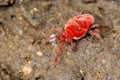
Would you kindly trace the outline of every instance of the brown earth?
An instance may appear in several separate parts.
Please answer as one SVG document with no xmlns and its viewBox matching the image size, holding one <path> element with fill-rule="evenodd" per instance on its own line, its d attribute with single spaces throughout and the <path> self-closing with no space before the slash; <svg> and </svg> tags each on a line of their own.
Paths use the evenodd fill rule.
<svg viewBox="0 0 120 80">
<path fill-rule="evenodd" d="M 0 80 L 120 80 L 120 0 L 95 0 L 88 2 L 84 2 L 80 0 L 20 0 L 16 0 L 16 2 L 9 6 L 0 6 Z M 49 38 L 52 33 L 52 29 L 55 25 L 58 28 L 64 28 L 65 24 L 67 23 L 68 19 L 76 15 L 82 14 L 84 13 L 88 13 L 94 16 L 95 20 L 95 23 L 100 24 L 103 31 L 101 33 L 102 39 L 99 39 L 93 36 L 87 35 L 82 39 L 77 42 L 77 51 L 75 52 L 71 50 L 71 47 L 68 43 L 63 50 L 63 54 L 60 57 L 59 62 L 55 65 L 52 64 L 60 44 L 57 39 L 57 43 L 53 47 L 51 44 L 47 45 L 44 44 L 45 39 Z M 1 4 L 2 5 L 2 1 Z"/>
</svg>

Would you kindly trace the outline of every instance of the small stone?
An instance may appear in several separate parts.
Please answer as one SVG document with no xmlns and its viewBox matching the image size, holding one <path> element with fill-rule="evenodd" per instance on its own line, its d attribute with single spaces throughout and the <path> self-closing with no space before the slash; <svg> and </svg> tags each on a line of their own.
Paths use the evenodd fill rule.
<svg viewBox="0 0 120 80">
<path fill-rule="evenodd" d="M 25 75 L 29 75 L 31 73 L 32 69 L 31 62 L 30 61 L 23 66 L 22 71 L 24 74 Z"/>
<path fill-rule="evenodd" d="M 31 13 L 32 15 L 33 13 L 38 11 L 38 9 L 36 7 L 34 8 L 30 11 Z"/>
<path fill-rule="evenodd" d="M 24 0 L 19 0 L 22 2 Z"/>
<path fill-rule="evenodd" d="M 18 31 L 19 35 L 22 35 L 23 32 L 20 28 Z"/>
<path fill-rule="evenodd" d="M 103 59 L 102 62 L 104 64 L 107 62 Z"/>
<path fill-rule="evenodd" d="M 30 44 L 28 47 L 28 50 L 32 50 L 32 46 Z"/>
<path fill-rule="evenodd" d="M 56 43 L 56 38 L 54 38 L 50 40 L 51 44 L 54 46 Z M 55 37 L 57 35 L 53 34 L 49 37 Z"/>
<path fill-rule="evenodd" d="M 28 41 L 33 42 L 36 40 L 31 36 L 29 36 L 28 39 Z"/>
<path fill-rule="evenodd" d="M 67 55 L 70 55 L 72 53 L 68 52 L 67 51 Z"/>
<path fill-rule="evenodd" d="M 80 70 L 80 73 L 83 77 L 84 75 L 84 71 L 82 70 Z"/>
<path fill-rule="evenodd" d="M 22 20 L 23 18 L 24 17 L 20 16 L 19 19 Z"/>
<path fill-rule="evenodd" d="M 36 53 L 39 57 L 43 56 L 43 53 L 41 51 L 37 51 Z"/>
<path fill-rule="evenodd" d="M 1 64 L 0 66 L 3 68 L 6 68 L 6 65 L 2 63 Z"/>
<path fill-rule="evenodd" d="M 33 11 L 37 11 L 39 10 L 35 7 L 34 9 L 33 7 Z"/>
<path fill-rule="evenodd" d="M 28 29 L 27 25 L 25 28 L 24 26 L 24 30 L 27 31 Z"/>
</svg>

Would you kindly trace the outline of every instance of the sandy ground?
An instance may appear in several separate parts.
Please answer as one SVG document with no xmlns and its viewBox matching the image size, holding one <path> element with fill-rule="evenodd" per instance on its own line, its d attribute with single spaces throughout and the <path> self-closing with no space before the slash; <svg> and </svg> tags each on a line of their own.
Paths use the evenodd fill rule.
<svg viewBox="0 0 120 80">
<path fill-rule="evenodd" d="M 7 4 L 7 1 L 14 1 L 12 0 L 6 0 L 6 2 L 0 1 L 0 8 L 0 80 L 120 80 L 120 0 L 95 0 L 89 0 L 89 3 L 82 2 L 81 0 L 17 0 L 13 5 Z M 48 38 L 53 34 L 52 29 L 54 27 L 60 28 L 64 28 L 65 25 L 70 18 L 76 15 L 85 14 L 83 13 L 88 13 L 94 16 L 95 20 L 95 23 L 100 24 L 103 31 L 101 33 L 102 39 L 99 39 L 93 36 L 87 35 L 82 39 L 77 41 L 77 52 L 72 51 L 70 44 L 66 45 L 63 50 L 62 54 L 58 63 L 54 66 L 52 63 L 59 48 L 60 44 L 59 39 L 54 46 L 50 44 L 45 46 L 44 41 Z"/>
</svg>

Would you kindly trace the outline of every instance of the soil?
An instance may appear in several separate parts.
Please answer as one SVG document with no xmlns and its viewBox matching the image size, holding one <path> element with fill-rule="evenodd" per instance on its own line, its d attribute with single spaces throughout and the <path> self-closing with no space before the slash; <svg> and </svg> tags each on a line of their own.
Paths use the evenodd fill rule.
<svg viewBox="0 0 120 80">
<path fill-rule="evenodd" d="M 11 5 L 6 6 L 4 0 L 3 1 L 3 6 L 0 2 L 0 36 L 0 80 L 120 80 L 120 0 L 17 0 Z M 94 16 L 96 24 L 100 24 L 102 30 L 101 34 L 102 40 L 88 34 L 83 38 L 77 41 L 77 51 L 72 51 L 70 44 L 66 45 L 63 50 L 62 54 L 58 63 L 54 65 L 52 63 L 56 55 L 60 45 L 59 39 L 53 46 L 52 44 L 46 45 L 44 44 L 45 40 L 49 38 L 52 33 L 53 35 L 52 28 L 54 27 L 59 28 L 63 28 L 69 19 L 74 16 L 83 14 L 88 13 Z M 11 0 L 9 1 L 15 1 Z M 10 0 L 5 0 L 8 1 Z"/>
</svg>

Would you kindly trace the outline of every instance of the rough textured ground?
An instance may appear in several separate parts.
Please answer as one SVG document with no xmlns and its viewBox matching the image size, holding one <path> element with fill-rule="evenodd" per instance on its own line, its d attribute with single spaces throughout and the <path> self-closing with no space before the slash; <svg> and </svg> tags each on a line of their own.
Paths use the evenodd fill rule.
<svg viewBox="0 0 120 80">
<path fill-rule="evenodd" d="M 26 0 L 21 1 L 17 0 L 14 4 L 15 5 L 8 6 L 1 6 L 0 9 L 0 80 L 120 80 L 120 1 L 118 0 L 98 0 L 95 2 L 90 1 L 90 3 L 85 3 L 80 0 Z M 92 14 L 95 18 L 95 23 L 96 23 L 100 24 L 103 30 L 101 33 L 102 37 L 102 39 L 98 39 L 94 36 L 86 35 L 83 39 L 79 40 L 77 46 L 78 50 L 76 52 L 72 51 L 70 46 L 69 44 L 64 48 L 63 53 L 60 58 L 60 61 L 55 65 L 52 64 L 60 44 L 58 41 L 53 47 L 51 44 L 47 45 L 44 44 L 45 39 L 47 39 L 53 32 L 52 33 L 52 29 L 55 25 L 57 28 L 63 28 L 66 23 L 67 23 L 68 19 L 76 15 L 82 14 L 84 13 L 88 13 Z M 2 5 L 2 1 L 1 4 Z"/>
</svg>

